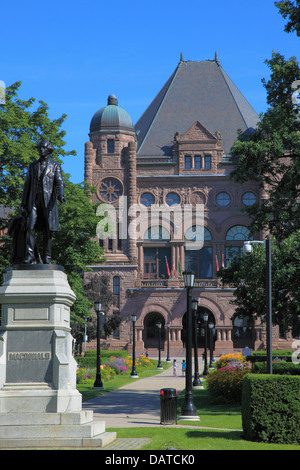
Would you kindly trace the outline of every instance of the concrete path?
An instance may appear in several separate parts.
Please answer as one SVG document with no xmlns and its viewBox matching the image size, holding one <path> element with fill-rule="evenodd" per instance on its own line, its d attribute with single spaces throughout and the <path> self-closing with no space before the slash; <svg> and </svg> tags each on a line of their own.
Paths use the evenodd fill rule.
<svg viewBox="0 0 300 470">
<path fill-rule="evenodd" d="M 179 394 L 185 387 L 185 378 L 181 374 L 181 357 L 178 361 L 178 377 L 173 377 L 173 369 L 172 367 L 152 377 L 140 379 L 134 379 L 128 384 L 118 389 L 83 403 L 83 409 L 93 410 L 94 414 L 94 420 L 104 420 L 106 424 L 106 428 L 119 428 L 149 426 L 160 426 L 160 390 L 163 388 L 175 388 Z M 199 362 L 199 371 L 202 372 L 204 366 Z"/>
</svg>

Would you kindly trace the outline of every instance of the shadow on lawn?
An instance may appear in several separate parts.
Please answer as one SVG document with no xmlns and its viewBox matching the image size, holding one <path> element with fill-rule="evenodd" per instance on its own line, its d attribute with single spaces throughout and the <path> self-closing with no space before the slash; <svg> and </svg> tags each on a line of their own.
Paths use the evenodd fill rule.
<svg viewBox="0 0 300 470">
<path fill-rule="evenodd" d="M 186 433 L 186 437 L 195 439 L 196 438 L 209 438 L 218 439 L 237 440 L 241 440 L 242 436 L 242 431 L 233 431 L 205 430 L 195 430 L 191 431 L 187 431 Z"/>
</svg>

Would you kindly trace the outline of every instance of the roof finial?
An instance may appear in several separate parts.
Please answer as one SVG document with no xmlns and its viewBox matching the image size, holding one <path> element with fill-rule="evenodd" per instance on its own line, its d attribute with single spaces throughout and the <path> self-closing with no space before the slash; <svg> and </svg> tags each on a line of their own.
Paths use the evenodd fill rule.
<svg viewBox="0 0 300 470">
<path fill-rule="evenodd" d="M 216 61 L 217 65 L 220 65 L 220 63 L 218 59 L 218 53 L 219 52 L 215 51 L 215 63 Z"/>
<path fill-rule="evenodd" d="M 180 62 L 183 62 L 184 61 L 183 57 L 183 53 L 181 51 L 180 58 Z"/>
</svg>

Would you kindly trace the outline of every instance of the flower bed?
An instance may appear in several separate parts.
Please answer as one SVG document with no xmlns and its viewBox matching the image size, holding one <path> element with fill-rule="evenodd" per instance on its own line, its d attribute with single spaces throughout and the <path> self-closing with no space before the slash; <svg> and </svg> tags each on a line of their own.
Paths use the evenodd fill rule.
<svg viewBox="0 0 300 470">
<path fill-rule="evenodd" d="M 251 373 L 251 364 L 246 361 L 241 354 L 230 354 L 219 357 L 221 358 L 216 363 L 216 370 L 210 373 L 206 378 L 206 382 L 211 402 L 216 404 L 233 403 L 241 403 L 242 391 L 242 383 L 246 374 Z"/>
</svg>

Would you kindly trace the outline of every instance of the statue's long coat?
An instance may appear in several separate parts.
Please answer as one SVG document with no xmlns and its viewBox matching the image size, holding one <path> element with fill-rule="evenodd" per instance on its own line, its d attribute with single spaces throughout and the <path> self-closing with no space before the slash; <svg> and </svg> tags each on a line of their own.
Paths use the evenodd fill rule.
<svg viewBox="0 0 300 470">
<path fill-rule="evenodd" d="M 45 168 L 43 179 L 43 195 L 46 213 L 45 215 L 48 222 L 48 229 L 52 231 L 59 231 L 59 225 L 58 206 L 56 197 L 60 195 L 64 197 L 64 185 L 60 165 L 49 157 L 46 169 Z M 23 190 L 22 205 L 30 213 L 34 204 L 38 190 L 39 174 L 39 160 L 32 162 L 29 166 Z M 46 229 L 40 225 L 38 220 L 37 229 Z"/>
</svg>

